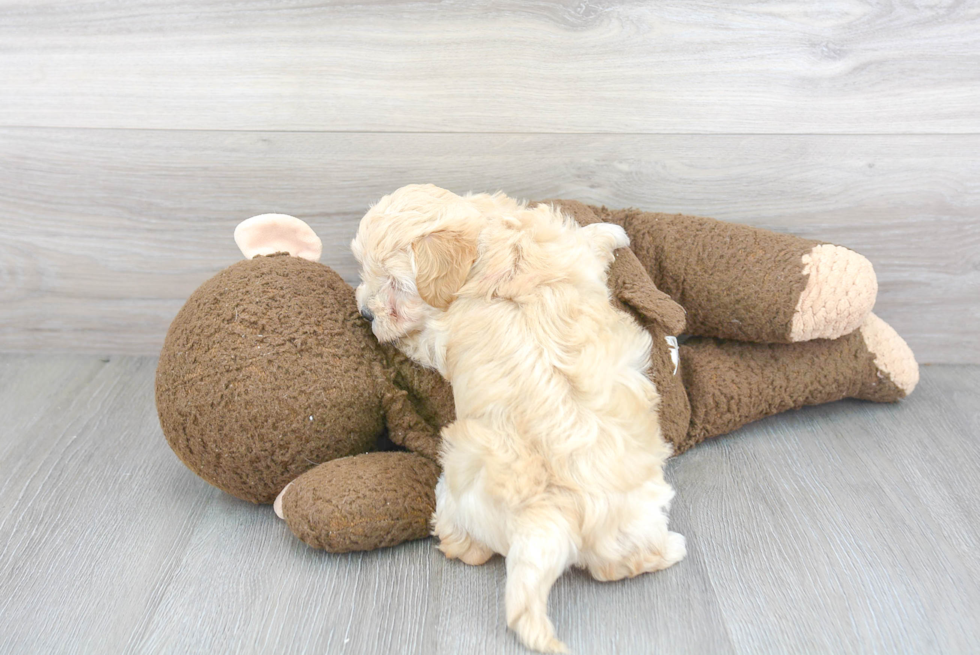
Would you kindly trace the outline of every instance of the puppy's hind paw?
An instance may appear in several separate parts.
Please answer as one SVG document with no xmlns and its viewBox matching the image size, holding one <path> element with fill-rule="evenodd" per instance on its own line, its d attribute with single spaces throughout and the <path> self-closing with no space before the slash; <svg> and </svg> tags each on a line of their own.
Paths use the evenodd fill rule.
<svg viewBox="0 0 980 655">
<path fill-rule="evenodd" d="M 478 566 L 484 564 L 495 554 L 491 549 L 468 536 L 458 537 L 454 535 L 440 536 L 440 542 L 438 548 L 450 559 L 458 559 L 467 565 Z"/>
<path fill-rule="evenodd" d="M 471 539 L 470 547 L 465 552 L 459 553 L 458 558 L 464 563 L 473 566 L 477 566 L 485 564 L 494 554 L 491 549 Z"/>
<path fill-rule="evenodd" d="M 667 537 L 658 551 L 649 553 L 641 559 L 640 565 L 633 575 L 643 573 L 659 571 L 670 567 L 682 560 L 686 555 L 686 540 L 683 535 L 673 532 L 668 532 Z"/>
<path fill-rule="evenodd" d="M 661 544 L 644 551 L 639 551 L 623 560 L 590 565 L 589 569 L 594 578 L 600 581 L 612 581 L 635 577 L 642 574 L 656 572 L 670 567 L 683 559 L 686 555 L 686 539 L 678 533 L 668 532 L 666 537 Z"/>
<path fill-rule="evenodd" d="M 687 555 L 686 544 L 686 540 L 684 536 L 678 533 L 669 532 L 663 554 L 663 558 L 668 567 L 682 560 Z"/>
</svg>

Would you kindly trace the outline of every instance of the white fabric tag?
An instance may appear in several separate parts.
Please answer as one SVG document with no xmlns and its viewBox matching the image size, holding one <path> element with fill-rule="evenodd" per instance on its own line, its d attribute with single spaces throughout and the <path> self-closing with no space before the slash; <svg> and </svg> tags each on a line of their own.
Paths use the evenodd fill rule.
<svg viewBox="0 0 980 655">
<path fill-rule="evenodd" d="M 673 375 L 676 375 L 679 367 L 679 345 L 676 336 L 666 336 L 665 339 L 671 352 L 671 360 L 674 365 Z"/>
</svg>

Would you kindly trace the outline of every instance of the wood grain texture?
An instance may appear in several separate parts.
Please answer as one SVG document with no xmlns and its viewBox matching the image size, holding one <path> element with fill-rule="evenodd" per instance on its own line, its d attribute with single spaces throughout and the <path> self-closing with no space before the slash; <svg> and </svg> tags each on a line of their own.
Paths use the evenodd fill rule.
<svg viewBox="0 0 980 655">
<path fill-rule="evenodd" d="M 351 131 L 736 133 L 977 133 L 980 98 L 980 5 L 974 2 L 869 3 L 858 0 L 812 3 L 599 0 L 475 2 L 250 0 L 184 2 L 137 0 L 126 2 L 7 0 L 0 2 L 0 125 L 19 126 Z"/>
<path fill-rule="evenodd" d="M 0 464 L 2 518 L 0 522 L 0 613 L 3 618 L 0 647 L 5 652 L 118 652 L 149 614 L 173 572 L 205 504 L 219 493 L 188 477 L 175 459 L 149 456 L 160 452 L 158 422 L 152 402 L 153 360 L 3 358 L 5 376 L 16 381 L 19 389 L 40 389 L 37 398 L 22 401 L 13 394 L 0 394 L 4 420 Z"/>
<path fill-rule="evenodd" d="M 964 500 L 979 500 L 980 447 L 967 423 L 976 421 L 980 388 L 972 370 L 926 368 L 922 385 L 905 404 L 886 406 L 847 401 L 774 417 L 710 444 L 694 458 L 703 484 L 678 485 L 678 498 L 696 508 L 694 531 L 716 535 L 700 541 L 701 554 L 720 597 L 719 602 L 734 644 L 739 652 L 970 652 L 980 647 L 980 628 L 960 610 L 980 603 L 980 587 L 966 581 L 977 580 L 978 551 L 967 549 L 980 535 L 977 519 L 962 514 Z M 674 474 L 682 479 L 691 464 L 684 457 L 678 458 Z M 952 409 L 948 393 L 962 400 Z"/>
<path fill-rule="evenodd" d="M 373 653 L 447 655 L 472 652 L 527 653 L 504 627 L 503 606 L 504 563 L 499 557 L 479 568 L 448 561 L 426 540 L 376 552 L 332 555 L 306 548 L 269 509 L 240 502 L 212 488 L 184 468 L 166 446 L 152 404 L 153 358 L 0 355 L 0 589 L 0 653 Z M 974 583 L 980 573 L 980 528 L 975 515 L 980 489 L 980 366 L 926 367 L 916 393 L 898 406 L 846 401 L 773 417 L 702 445 L 671 461 L 668 473 L 677 491 L 671 526 L 688 537 L 689 557 L 670 570 L 620 583 L 598 583 L 578 571 L 567 573 L 555 586 L 549 606 L 559 634 L 575 652 L 776 654 L 789 652 L 880 653 L 974 652 L 980 648 L 980 591 Z"/>
<path fill-rule="evenodd" d="M 308 221 L 324 240 L 324 261 L 351 283 L 358 277 L 348 244 L 365 209 L 382 195 L 408 182 L 429 181 L 459 192 L 502 189 L 519 198 L 565 197 L 606 205 L 706 215 L 840 243 L 864 253 L 874 264 L 881 284 L 876 311 L 908 340 L 922 362 L 980 362 L 980 136 L 713 136 L 318 134 L 0 128 L 0 350 L 157 354 L 168 324 L 189 294 L 208 277 L 241 257 L 231 238 L 236 223 L 252 215 L 272 211 L 294 214 Z"/>
</svg>

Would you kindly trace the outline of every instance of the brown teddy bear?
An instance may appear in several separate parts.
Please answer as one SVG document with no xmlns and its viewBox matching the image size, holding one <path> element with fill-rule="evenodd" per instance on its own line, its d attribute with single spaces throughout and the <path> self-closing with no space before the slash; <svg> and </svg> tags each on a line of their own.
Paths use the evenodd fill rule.
<svg viewBox="0 0 980 655">
<path fill-rule="evenodd" d="M 335 552 L 378 548 L 428 536 L 437 478 L 440 428 L 455 420 L 451 388 L 436 372 L 417 366 L 390 345 L 379 344 L 356 307 L 353 289 L 329 268 L 318 263 L 321 242 L 304 222 L 284 215 L 262 215 L 241 224 L 235 238 L 248 259 L 218 273 L 191 296 L 170 327 L 157 369 L 156 399 L 163 432 L 177 456 L 203 479 L 240 498 L 258 503 L 273 503 L 294 533 L 309 545 Z M 907 345 L 888 325 L 870 313 L 878 287 L 869 261 L 845 248 L 706 218 L 591 207 L 575 201 L 550 200 L 582 224 L 604 221 L 623 225 L 631 239 L 631 248 L 620 250 L 608 276 L 612 300 L 653 334 L 655 345 L 651 375 L 661 395 L 660 420 L 664 436 L 679 454 L 701 441 L 781 411 L 850 397 L 892 403 L 914 390 L 919 370 Z M 394 449 L 377 450 L 384 436 Z M 693 335 L 680 346 L 676 336 Z"/>
</svg>

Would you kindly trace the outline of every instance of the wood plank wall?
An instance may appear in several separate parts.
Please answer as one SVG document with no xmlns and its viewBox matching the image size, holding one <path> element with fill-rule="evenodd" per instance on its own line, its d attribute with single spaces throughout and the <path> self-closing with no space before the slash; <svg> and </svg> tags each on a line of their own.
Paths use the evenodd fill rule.
<svg viewBox="0 0 980 655">
<path fill-rule="evenodd" d="M 842 243 L 869 256 L 881 281 L 877 312 L 904 335 L 923 362 L 980 362 L 980 2 L 635 2 L 627 0 L 552 2 L 163 1 L 0 0 L 0 350 L 154 354 L 183 300 L 207 277 L 240 258 L 231 237 L 235 223 L 256 213 L 289 212 L 310 222 L 325 241 L 325 261 L 351 282 L 357 277 L 347 245 L 362 211 L 382 194 L 408 182 L 427 181 L 458 191 L 500 189 L 521 197 L 566 197 L 604 204 L 700 214 Z"/>
</svg>

